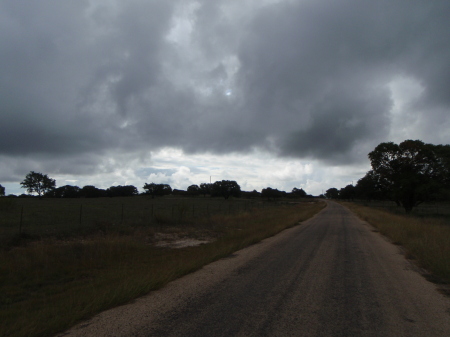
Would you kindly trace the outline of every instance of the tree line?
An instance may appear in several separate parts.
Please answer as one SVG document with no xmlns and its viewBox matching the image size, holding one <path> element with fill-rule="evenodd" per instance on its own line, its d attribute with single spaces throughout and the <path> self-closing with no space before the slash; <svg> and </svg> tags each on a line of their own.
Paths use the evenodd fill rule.
<svg viewBox="0 0 450 337">
<path fill-rule="evenodd" d="M 24 180 L 20 183 L 22 188 L 26 188 L 28 195 L 23 194 L 22 197 L 36 196 L 40 198 L 89 198 L 112 197 L 129 197 L 139 195 L 147 195 L 153 198 L 167 195 L 190 196 L 201 196 L 222 197 L 226 199 L 233 197 L 237 198 L 242 196 L 247 198 L 258 197 L 266 198 L 269 200 L 284 197 L 312 197 L 302 189 L 295 188 L 289 193 L 268 187 L 259 192 L 255 190 L 251 192 L 241 191 L 241 188 L 237 182 L 232 180 L 227 180 L 217 181 L 213 183 L 203 183 L 199 185 L 190 185 L 185 191 L 174 189 L 168 184 L 145 183 L 143 187 L 144 192 L 140 194 L 136 187 L 132 185 L 120 186 L 112 186 L 106 189 L 101 189 L 92 185 L 88 185 L 81 188 L 77 186 L 67 185 L 56 187 L 56 183 L 55 179 L 50 178 L 47 174 L 31 171 L 26 176 Z M 4 196 L 5 190 L 0 184 L 0 196 Z"/>
<path fill-rule="evenodd" d="M 407 213 L 411 212 L 413 208 L 425 202 L 434 201 L 450 201 L 450 145 L 441 145 L 427 144 L 419 140 L 406 140 L 398 144 L 391 142 L 385 142 L 378 145 L 373 151 L 368 154 L 372 169 L 367 172 L 365 176 L 358 180 L 356 186 L 350 185 L 340 189 L 332 188 L 327 190 L 325 196 L 332 199 L 390 200 L 404 208 Z"/>
</svg>

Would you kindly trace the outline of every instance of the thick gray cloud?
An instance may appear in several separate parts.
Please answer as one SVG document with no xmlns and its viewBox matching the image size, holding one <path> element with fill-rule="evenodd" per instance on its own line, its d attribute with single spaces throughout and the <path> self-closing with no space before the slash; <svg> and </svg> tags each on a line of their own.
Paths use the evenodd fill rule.
<svg viewBox="0 0 450 337">
<path fill-rule="evenodd" d="M 450 5 L 449 1 L 402 0 L 369 2 L 356 0 L 266 1 L 150 1 L 138 0 L 32 1 L 0 0 L 0 152 L 3 179 L 12 180 L 46 161 L 57 172 L 83 175 L 102 170 L 107 157 L 125 158 L 166 147 L 182 148 L 186 153 L 217 153 L 248 152 L 256 148 L 272 152 L 276 156 L 303 158 L 336 164 L 366 161 L 366 153 L 381 141 L 395 140 L 396 135 L 432 142 L 449 142 L 450 78 L 450 44 L 448 40 Z M 421 89 L 420 94 L 399 107 L 400 98 L 391 88 L 404 78 Z"/>
</svg>

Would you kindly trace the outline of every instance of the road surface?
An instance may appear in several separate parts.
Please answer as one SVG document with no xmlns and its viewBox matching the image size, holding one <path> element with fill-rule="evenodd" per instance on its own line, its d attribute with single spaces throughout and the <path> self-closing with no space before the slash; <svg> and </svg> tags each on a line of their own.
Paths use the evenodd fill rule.
<svg viewBox="0 0 450 337">
<path fill-rule="evenodd" d="M 345 208 L 330 201 L 328 207 L 305 223 L 207 266 L 196 272 L 173 282 L 165 287 L 131 303 L 102 313 L 94 318 L 75 327 L 60 336 L 340 336 L 450 336 L 450 299 L 440 294 L 435 285 L 427 281 L 417 272 L 417 268 L 404 258 L 399 247 L 393 245 Z"/>
</svg>

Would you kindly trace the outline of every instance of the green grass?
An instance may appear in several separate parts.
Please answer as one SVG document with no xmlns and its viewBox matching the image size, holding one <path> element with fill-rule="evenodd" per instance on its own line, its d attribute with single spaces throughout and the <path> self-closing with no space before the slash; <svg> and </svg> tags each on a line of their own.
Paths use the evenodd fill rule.
<svg viewBox="0 0 450 337">
<path fill-rule="evenodd" d="M 384 235 L 391 239 L 394 243 L 402 246 L 406 249 L 407 257 L 417 260 L 418 264 L 432 273 L 439 282 L 450 282 L 450 224 L 448 220 L 443 219 L 431 218 L 393 214 L 385 210 L 376 209 L 351 203 L 342 203 L 347 207 L 357 214 L 361 218 L 375 227 Z"/>
<path fill-rule="evenodd" d="M 78 322 L 106 309 L 122 304 L 163 286 L 168 282 L 200 268 L 206 264 L 228 255 L 235 251 L 273 235 L 310 217 L 325 206 L 323 202 L 276 205 L 263 208 L 249 208 L 245 211 L 202 216 L 180 226 L 172 221 L 170 231 L 197 233 L 207 230 L 218 238 L 213 242 L 199 246 L 180 249 L 157 248 L 150 244 L 148 239 L 158 231 L 170 230 L 165 227 L 143 226 L 130 226 L 127 231 L 97 231 L 88 235 L 59 238 L 49 237 L 36 241 L 31 240 L 24 244 L 0 251 L 0 336 L 48 336 L 64 330 Z"/>
</svg>

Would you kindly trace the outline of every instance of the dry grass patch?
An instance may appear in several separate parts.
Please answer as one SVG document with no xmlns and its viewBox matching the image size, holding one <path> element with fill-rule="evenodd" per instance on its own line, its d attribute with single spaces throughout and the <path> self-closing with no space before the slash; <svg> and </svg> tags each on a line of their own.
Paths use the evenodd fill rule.
<svg viewBox="0 0 450 337">
<path fill-rule="evenodd" d="M 48 336 L 64 330 L 78 322 L 106 309 L 122 304 L 156 289 L 181 276 L 198 269 L 204 265 L 275 234 L 312 216 L 325 206 L 323 202 L 267 207 L 263 209 L 253 209 L 243 213 L 199 218 L 187 225 L 173 226 L 164 232 L 186 238 L 199 239 L 206 233 L 215 239 L 206 244 L 178 249 L 160 248 L 154 246 L 155 235 L 162 233 L 160 229 L 139 227 L 117 232 L 102 231 L 94 235 L 60 240 L 50 238 L 10 249 L 0 251 L 0 328 L 0 336 Z"/>
<path fill-rule="evenodd" d="M 390 238 L 393 243 L 403 246 L 406 250 L 406 256 L 416 260 L 419 265 L 434 274 L 433 281 L 446 282 L 450 282 L 450 224 L 446 220 L 431 218 L 420 218 L 404 215 L 396 215 L 388 212 L 350 203 L 342 203 L 347 207 L 357 214 L 360 218 L 366 221 L 378 229 L 380 233 Z"/>
</svg>

